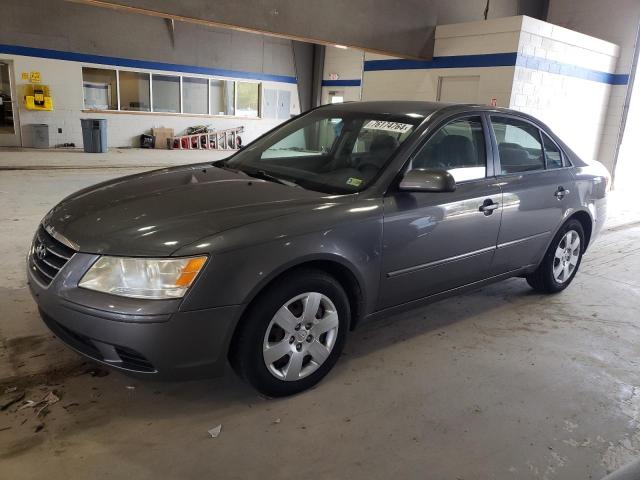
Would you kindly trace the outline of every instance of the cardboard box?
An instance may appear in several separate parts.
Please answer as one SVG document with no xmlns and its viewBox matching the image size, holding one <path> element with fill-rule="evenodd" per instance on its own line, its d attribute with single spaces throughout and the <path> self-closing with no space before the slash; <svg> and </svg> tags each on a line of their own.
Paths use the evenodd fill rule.
<svg viewBox="0 0 640 480">
<path fill-rule="evenodd" d="M 167 143 L 169 138 L 174 137 L 174 129 L 170 128 L 152 128 L 152 134 L 155 138 L 154 147 L 156 149 L 167 149 L 168 147 Z"/>
</svg>

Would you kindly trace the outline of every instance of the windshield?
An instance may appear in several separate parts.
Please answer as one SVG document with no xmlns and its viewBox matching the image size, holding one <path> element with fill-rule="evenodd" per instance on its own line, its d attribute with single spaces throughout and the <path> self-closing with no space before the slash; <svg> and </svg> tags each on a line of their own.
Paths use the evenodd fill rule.
<svg viewBox="0 0 640 480">
<path fill-rule="evenodd" d="M 221 165 L 242 171 L 248 174 L 287 184 L 295 184 L 304 188 L 335 194 L 351 193 L 363 190 L 377 177 L 400 146 L 415 129 L 416 120 L 410 118 L 385 115 L 365 114 L 319 109 L 292 121 L 251 144 Z"/>
</svg>

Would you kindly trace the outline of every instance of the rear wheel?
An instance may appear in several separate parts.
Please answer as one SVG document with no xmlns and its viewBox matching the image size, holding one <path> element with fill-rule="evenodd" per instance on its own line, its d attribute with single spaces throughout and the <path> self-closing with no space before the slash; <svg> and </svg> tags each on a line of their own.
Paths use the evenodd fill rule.
<svg viewBox="0 0 640 480">
<path fill-rule="evenodd" d="M 349 323 L 350 312 L 348 299 L 341 285 L 332 277 L 320 271 L 310 270 L 301 270 L 280 279 L 259 296 L 250 308 L 232 347 L 231 360 L 235 370 L 255 388 L 265 395 L 275 397 L 295 394 L 316 384 L 327 374 L 336 362 L 343 348 Z"/>
<path fill-rule="evenodd" d="M 529 285 L 537 291 L 544 293 L 556 293 L 562 291 L 571 283 L 577 272 L 582 259 L 585 243 L 584 229 L 578 220 L 572 219 L 565 223 L 557 233 L 538 268 L 526 278 Z"/>
</svg>

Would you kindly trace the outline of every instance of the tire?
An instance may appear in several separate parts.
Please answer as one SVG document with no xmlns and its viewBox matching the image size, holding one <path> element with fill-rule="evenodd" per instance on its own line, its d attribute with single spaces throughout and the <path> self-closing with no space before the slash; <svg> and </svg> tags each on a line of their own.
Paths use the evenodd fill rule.
<svg viewBox="0 0 640 480">
<path fill-rule="evenodd" d="M 584 230 L 581 223 L 575 219 L 570 219 L 560 229 L 555 236 L 538 268 L 525 278 L 532 288 L 538 292 L 551 294 L 560 292 L 569 286 L 578 271 L 586 245 Z M 577 247 L 575 243 L 576 234 L 579 241 Z"/>
<path fill-rule="evenodd" d="M 231 345 L 230 358 L 234 370 L 260 393 L 270 397 L 280 397 L 296 394 L 317 384 L 335 365 L 344 347 L 351 316 L 348 298 L 340 283 L 328 274 L 317 270 L 304 269 L 293 272 L 277 280 L 258 296 L 245 315 Z"/>
</svg>

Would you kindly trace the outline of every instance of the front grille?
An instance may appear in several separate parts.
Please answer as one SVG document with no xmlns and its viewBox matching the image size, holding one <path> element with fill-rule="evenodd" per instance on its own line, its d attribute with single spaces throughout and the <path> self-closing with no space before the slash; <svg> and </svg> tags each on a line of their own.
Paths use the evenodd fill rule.
<svg viewBox="0 0 640 480">
<path fill-rule="evenodd" d="M 41 226 L 39 226 L 33 241 L 29 254 L 29 267 L 36 278 L 43 284 L 47 286 L 50 284 L 57 274 L 73 255 L 75 251 L 54 238 Z"/>
</svg>

